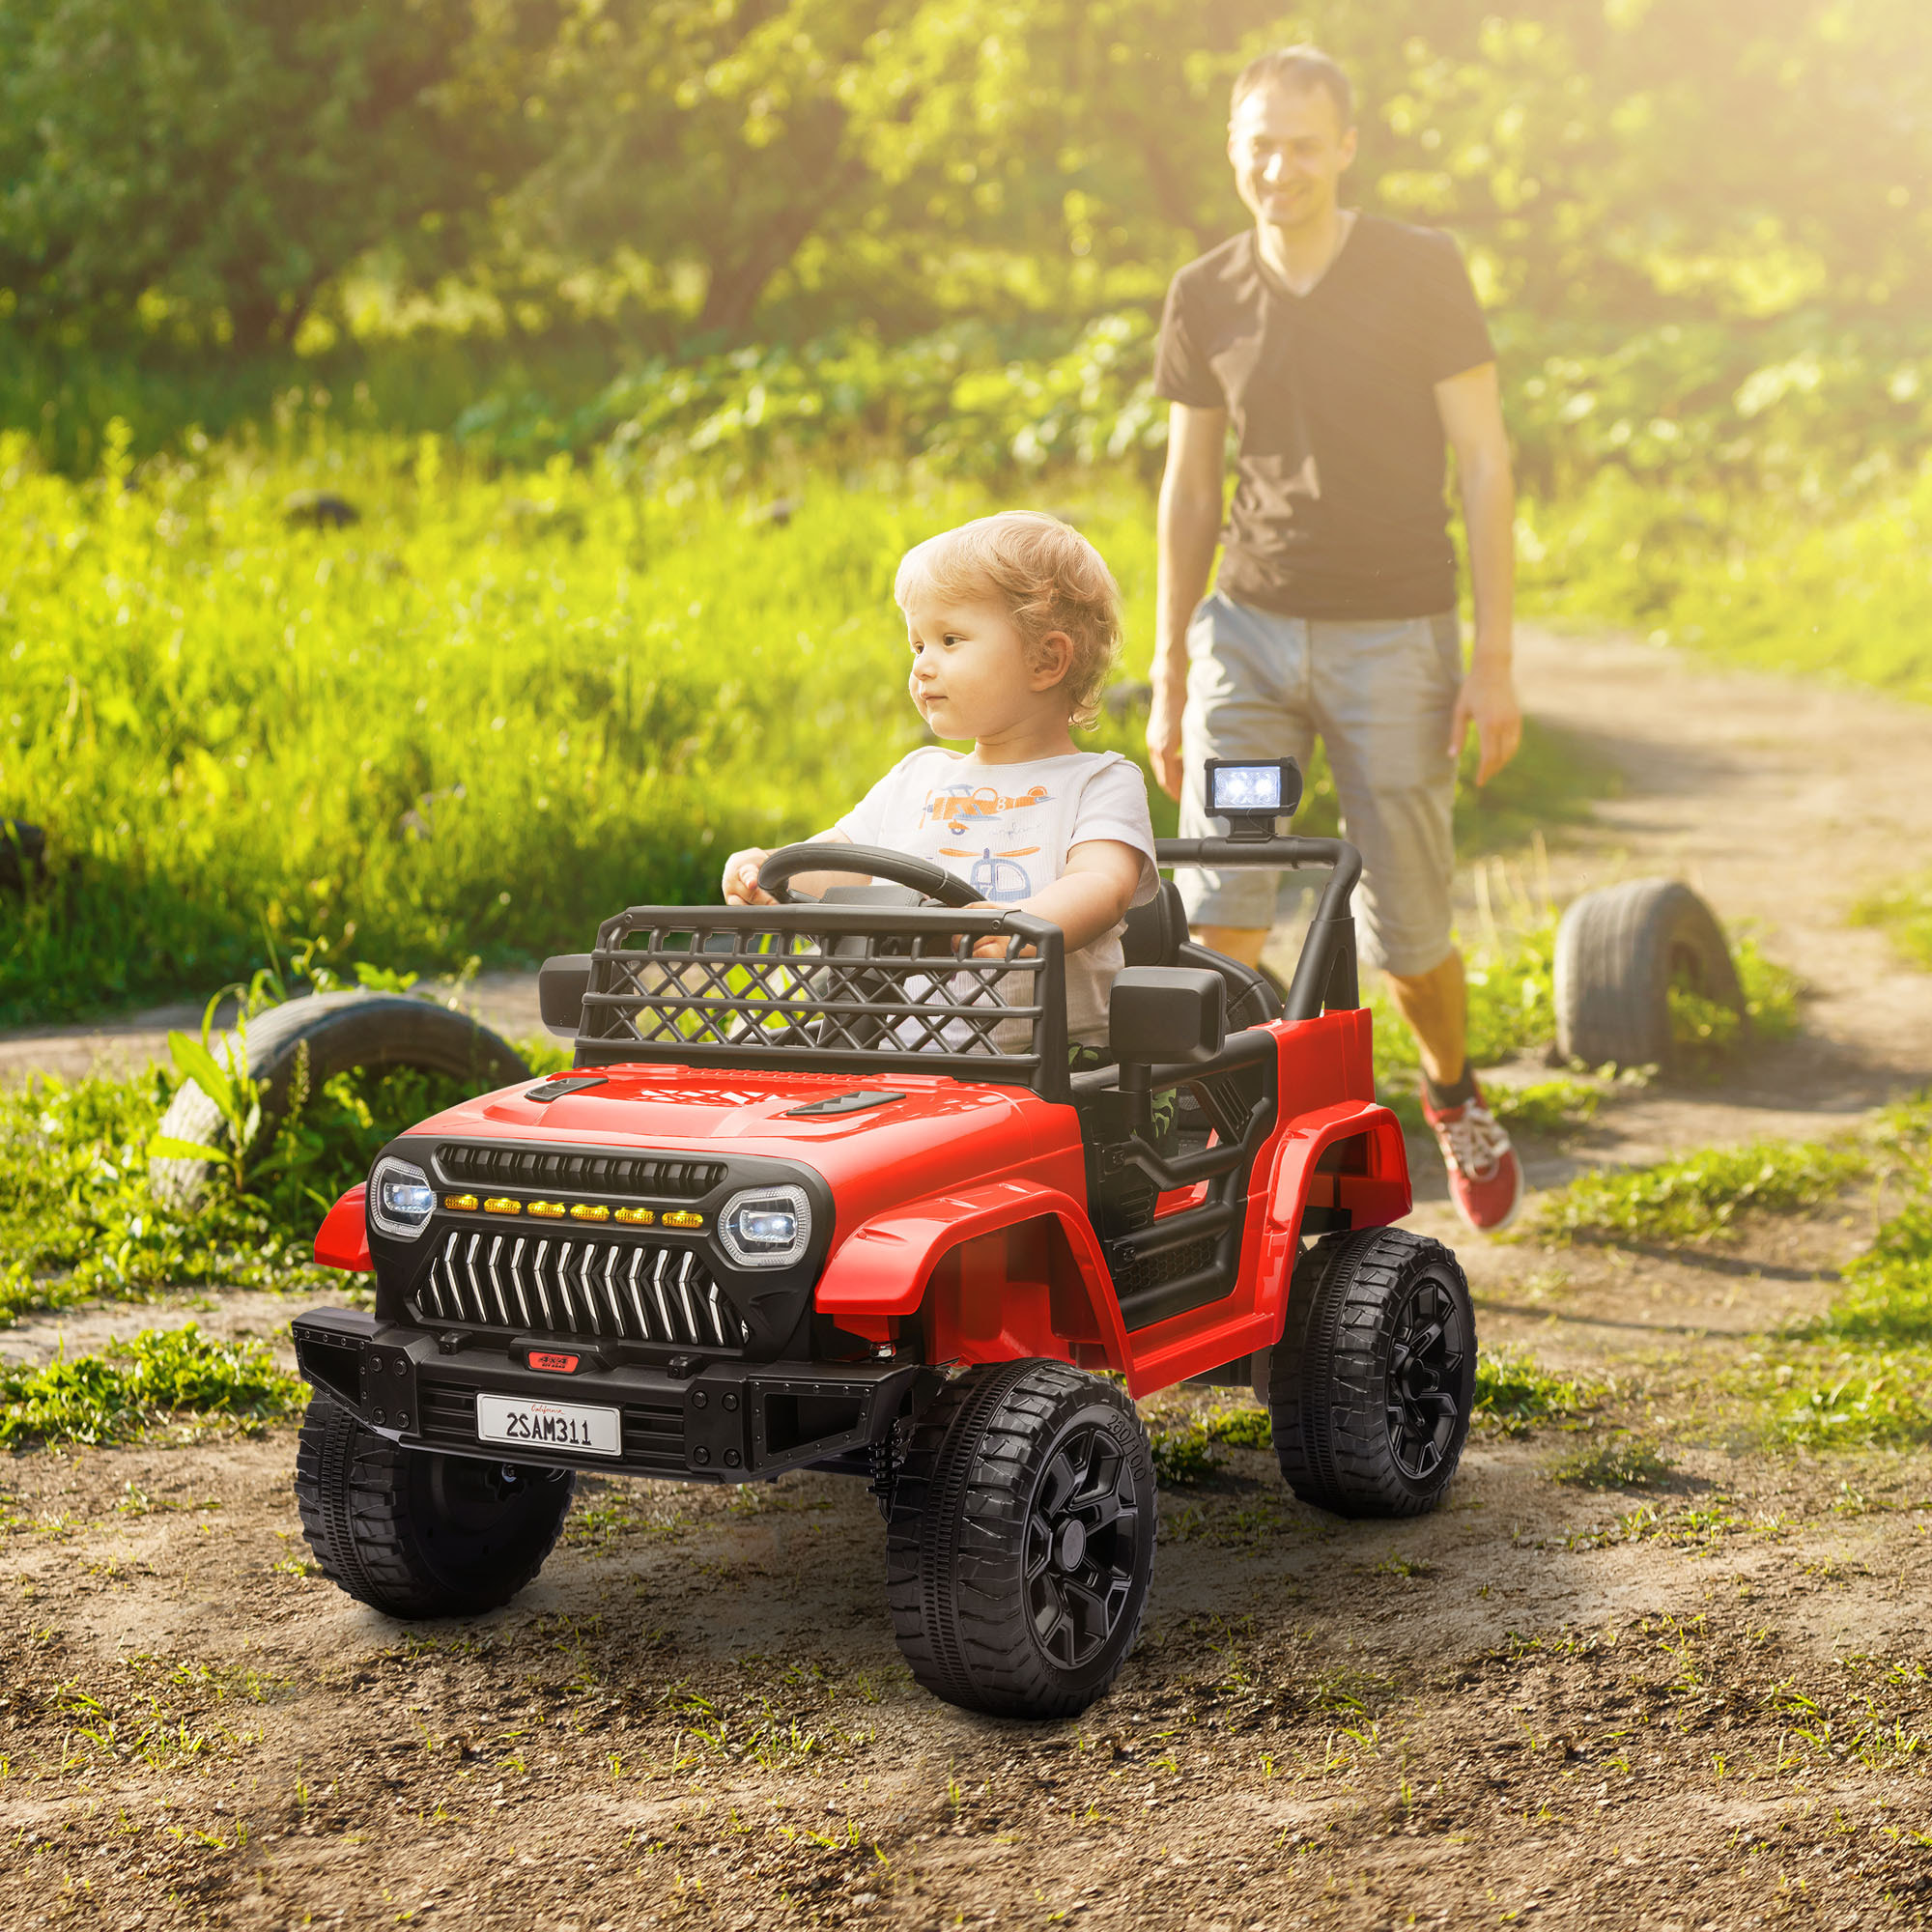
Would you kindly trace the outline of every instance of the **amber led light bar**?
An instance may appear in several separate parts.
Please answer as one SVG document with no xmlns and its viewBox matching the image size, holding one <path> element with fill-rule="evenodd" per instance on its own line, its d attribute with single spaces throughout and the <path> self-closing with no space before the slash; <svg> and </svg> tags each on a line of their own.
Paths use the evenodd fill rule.
<svg viewBox="0 0 1932 1932">
<path fill-rule="evenodd" d="M 662 1215 L 650 1208 L 623 1206 L 614 1208 L 600 1203 L 564 1203 L 543 1200 L 526 1201 L 507 1196 L 479 1197 L 469 1192 L 444 1195 L 441 1206 L 449 1211 L 481 1212 L 496 1215 L 527 1215 L 544 1219 L 569 1218 L 591 1223 L 614 1222 L 625 1226 L 647 1227 L 660 1224 L 681 1230 L 700 1230 L 705 1224 L 703 1215 L 687 1210 L 665 1211 Z"/>
</svg>

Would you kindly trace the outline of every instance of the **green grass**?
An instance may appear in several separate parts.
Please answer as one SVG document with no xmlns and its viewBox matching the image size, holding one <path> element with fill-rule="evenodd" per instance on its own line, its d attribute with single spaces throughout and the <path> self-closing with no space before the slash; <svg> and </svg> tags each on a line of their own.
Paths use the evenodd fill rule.
<svg viewBox="0 0 1932 1932">
<path fill-rule="evenodd" d="M 1866 684 L 1919 702 L 1932 702 L 1932 579 L 1922 566 L 1927 531 L 1932 528 L 1932 461 L 1910 480 L 1878 494 L 1829 488 L 1752 495 L 1702 494 L 1638 479 L 1618 464 L 1606 464 L 1581 495 L 1563 502 L 1526 503 L 1520 519 L 1520 586 L 1525 610 L 1625 624 L 1662 643 L 1677 643 L 1735 665 Z"/>
<path fill-rule="evenodd" d="M 889 592 L 898 555 L 931 531 L 1015 501 L 1044 500 L 1078 522 L 1117 571 L 1126 603 L 1125 676 L 1143 672 L 1151 641 L 1153 519 L 1146 488 L 1127 471 L 1091 471 L 1072 486 L 924 482 L 905 469 L 646 488 L 612 468 L 493 473 L 441 443 L 306 422 L 265 445 L 243 440 L 133 466 L 118 444 L 92 480 L 43 473 L 22 436 L 0 437 L 0 646 L 10 672 L 0 714 L 0 810 L 47 827 L 51 869 L 25 902 L 0 898 L 0 1023 L 77 1014 L 240 978 L 308 935 L 397 968 L 448 969 L 582 947 L 599 920 L 625 903 L 711 899 L 724 855 L 740 842 L 780 843 L 824 826 L 922 735 L 904 694 L 902 629 Z M 1460 848 L 1484 853 L 1581 816 L 1612 778 L 1565 734 L 1532 724 L 1518 761 L 1481 794 L 1465 783 L 1456 810 Z M 341 531 L 292 526 L 281 507 L 294 491 L 322 487 L 348 497 L 361 521 Z M 1334 787 L 1317 759 L 1302 829 L 1333 829 Z M 1092 742 L 1141 755 L 1142 716 L 1106 721 Z M 1155 799 L 1156 828 L 1172 831 L 1172 806 Z M 785 517 L 759 514 L 781 492 Z"/>
<path fill-rule="evenodd" d="M 1476 1367 L 1475 1414 L 1507 1436 L 1523 1436 L 1539 1424 L 1561 1421 L 1589 1410 L 1601 1400 L 1602 1391 L 1588 1379 L 1548 1371 L 1519 1350 L 1480 1350 Z"/>
<path fill-rule="evenodd" d="M 1225 1445 L 1265 1451 L 1274 1446 L 1268 1413 L 1261 1407 L 1245 1406 L 1216 1410 L 1206 1417 L 1157 1419 L 1149 1425 L 1149 1437 L 1158 1482 L 1168 1486 L 1188 1486 L 1208 1479 L 1220 1466 L 1219 1448 Z"/>
<path fill-rule="evenodd" d="M 1555 1140 L 1576 1132 L 1591 1122 L 1603 1101 L 1603 1091 L 1576 1079 L 1555 1078 L 1513 1088 L 1498 1084 L 1485 1089 L 1485 1096 L 1494 1117 L 1514 1135 L 1532 1134 Z"/>
<path fill-rule="evenodd" d="M 40 1368 L 0 1371 L 0 1446 L 16 1447 L 29 1442 L 99 1444 L 127 1438 L 167 1422 L 182 1419 L 203 1422 L 218 1418 L 257 1421 L 283 1414 L 302 1399 L 306 1389 L 298 1378 L 279 1368 L 265 1346 L 253 1340 L 224 1341 L 204 1335 L 193 1322 L 175 1329 L 145 1331 L 98 1354 L 53 1361 Z"/>
<path fill-rule="evenodd" d="M 995 503 L 975 487 L 850 489 L 832 476 L 805 484 L 787 521 L 753 518 L 754 499 L 687 485 L 649 497 L 563 463 L 541 474 L 487 476 L 461 467 L 437 444 L 368 436 L 302 449 L 232 446 L 130 472 L 124 459 L 85 485 L 35 470 L 18 437 L 0 442 L 0 636 L 10 673 L 0 719 L 0 810 L 48 827 L 52 876 L 24 905 L 0 905 L 0 1019 L 43 1018 L 242 976 L 280 943 L 314 934 L 388 964 L 442 968 L 582 945 L 600 918 L 625 903 L 712 897 L 722 858 L 735 843 L 780 841 L 822 827 L 921 736 L 904 693 L 903 638 L 889 594 L 895 561 L 909 543 Z M 1144 497 L 1084 502 L 1083 526 L 1119 564 L 1144 653 L 1152 544 Z M 279 506 L 298 487 L 336 489 L 363 512 L 348 530 L 290 528 Z"/>
<path fill-rule="evenodd" d="M 1637 1436 L 1620 1433 L 1607 1441 L 1583 1447 L 1562 1458 L 1550 1468 L 1552 1479 L 1561 1484 L 1594 1489 L 1646 1487 L 1659 1483 L 1670 1473 L 1673 1466 L 1656 1446 Z"/>
<path fill-rule="evenodd" d="M 1851 923 L 1883 928 L 1890 938 L 1898 954 L 1910 964 L 1932 971 L 1932 874 L 1926 874 L 1866 895 L 1852 908 Z"/>
<path fill-rule="evenodd" d="M 1767 957 L 1749 933 L 1732 935 L 1731 949 L 1743 997 L 1743 1012 L 1708 999 L 1678 983 L 1667 988 L 1673 1037 L 1680 1054 L 1680 1073 L 1719 1075 L 1729 1056 L 1740 1046 L 1747 1028 L 1753 1041 L 1762 1043 L 1790 1038 L 1798 1031 L 1803 983 L 1795 972 Z"/>
<path fill-rule="evenodd" d="M 1922 1096 L 1881 1117 L 1878 1154 L 1888 1191 L 1904 1184 L 1903 1204 L 1882 1222 L 1869 1247 L 1845 1267 L 1840 1290 L 1824 1315 L 1790 1331 L 1782 1357 L 1756 1379 L 1779 1436 L 1811 1447 L 1889 1445 L 1932 1441 L 1932 1100 Z"/>
<path fill-rule="evenodd" d="M 0 1093 L 0 1162 L 10 1178 L 0 1203 L 0 1321 L 30 1308 L 59 1307 L 89 1299 L 141 1299 L 181 1286 L 259 1288 L 292 1292 L 340 1280 L 316 1269 L 311 1260 L 313 1236 L 324 1212 L 345 1188 L 363 1179 L 376 1151 L 399 1130 L 454 1102 L 469 1090 L 461 1082 L 406 1068 L 337 1075 L 286 1119 L 268 1147 L 255 1150 L 247 1192 L 239 1195 L 224 1176 L 192 1210 L 183 1210 L 150 1191 L 147 1148 L 173 1091 L 174 1075 L 156 1068 L 129 1076 L 100 1075 L 71 1081 L 43 1075 Z M 546 1071 L 559 1059 L 552 1042 L 527 1042 L 523 1050 Z"/>
<path fill-rule="evenodd" d="M 1545 1240 L 1677 1244 L 1705 1242 L 1734 1235 L 1737 1216 L 1743 1211 L 1796 1212 L 1823 1206 L 1869 1170 L 1868 1152 L 1849 1145 L 1761 1141 L 1738 1148 L 1703 1150 L 1650 1166 L 1584 1174 L 1542 1199 L 1535 1230 Z"/>
<path fill-rule="evenodd" d="M 1213 1442 L 1205 1425 L 1198 1420 L 1156 1422 L 1149 1427 L 1149 1438 L 1156 1479 L 1161 1486 L 1188 1486 L 1208 1478 L 1218 1466 Z"/>
</svg>

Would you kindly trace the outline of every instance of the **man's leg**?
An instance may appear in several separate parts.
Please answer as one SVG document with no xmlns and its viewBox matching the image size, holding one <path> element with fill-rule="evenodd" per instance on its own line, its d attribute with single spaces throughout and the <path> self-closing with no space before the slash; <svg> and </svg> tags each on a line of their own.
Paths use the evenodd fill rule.
<svg viewBox="0 0 1932 1932">
<path fill-rule="evenodd" d="M 1463 960 L 1459 950 L 1452 948 L 1438 966 L 1420 975 L 1383 975 L 1392 1000 L 1416 1037 L 1425 1075 L 1437 1091 L 1452 1089 L 1463 1080 L 1466 1063 L 1466 998 Z"/>
<path fill-rule="evenodd" d="M 1209 923 L 1190 928 L 1195 942 L 1214 952 L 1252 967 L 1258 968 L 1270 927 L 1235 927 Z"/>
<path fill-rule="evenodd" d="M 1364 853 L 1361 917 L 1395 1003 L 1416 1036 L 1424 1071 L 1423 1110 L 1443 1151 L 1453 1201 L 1471 1228 L 1495 1233 L 1513 1218 L 1521 1198 L 1521 1168 L 1505 1133 L 1489 1113 L 1466 1061 L 1466 1013 L 1463 963 L 1451 933 L 1454 766 L 1445 747 L 1462 663 L 1453 624 L 1419 619 L 1382 623 L 1321 623 L 1311 628 L 1318 717 L 1337 786 L 1345 836 Z"/>
<path fill-rule="evenodd" d="M 1312 720 L 1306 707 L 1307 624 L 1252 609 L 1215 593 L 1203 602 L 1188 635 L 1190 664 L 1183 727 L 1184 782 L 1180 801 L 1179 837 L 1192 838 L 1225 836 L 1225 823 L 1208 817 L 1202 796 L 1202 773 L 1208 757 L 1295 757 L 1305 771 L 1313 741 Z M 1178 875 L 1193 939 L 1203 946 L 1252 966 L 1258 965 L 1271 926 L 1278 874 L 1246 869 L 1216 871 L 1182 869 Z"/>
</svg>

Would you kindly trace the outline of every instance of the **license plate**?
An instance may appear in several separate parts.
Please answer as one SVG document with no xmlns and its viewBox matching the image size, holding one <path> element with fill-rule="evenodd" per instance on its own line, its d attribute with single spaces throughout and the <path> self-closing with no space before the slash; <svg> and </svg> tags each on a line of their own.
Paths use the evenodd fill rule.
<svg viewBox="0 0 1932 1932">
<path fill-rule="evenodd" d="M 620 1412 L 618 1408 L 479 1394 L 477 1398 L 477 1434 L 479 1440 L 514 1447 L 534 1448 L 614 1457 L 622 1454 Z"/>
</svg>

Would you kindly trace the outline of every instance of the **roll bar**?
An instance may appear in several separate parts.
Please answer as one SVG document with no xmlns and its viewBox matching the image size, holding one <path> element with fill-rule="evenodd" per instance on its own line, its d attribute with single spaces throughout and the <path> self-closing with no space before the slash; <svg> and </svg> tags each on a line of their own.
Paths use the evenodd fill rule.
<svg viewBox="0 0 1932 1932">
<path fill-rule="evenodd" d="M 1217 869 L 1257 868 L 1283 870 L 1322 865 L 1333 868 L 1306 936 L 1285 1002 L 1284 1017 L 1293 1021 L 1318 1017 L 1322 1009 L 1360 1007 L 1357 954 L 1350 900 L 1363 867 L 1360 852 L 1347 840 L 1292 837 L 1262 838 L 1158 839 L 1154 847 L 1160 867 L 1206 867 Z"/>
</svg>

